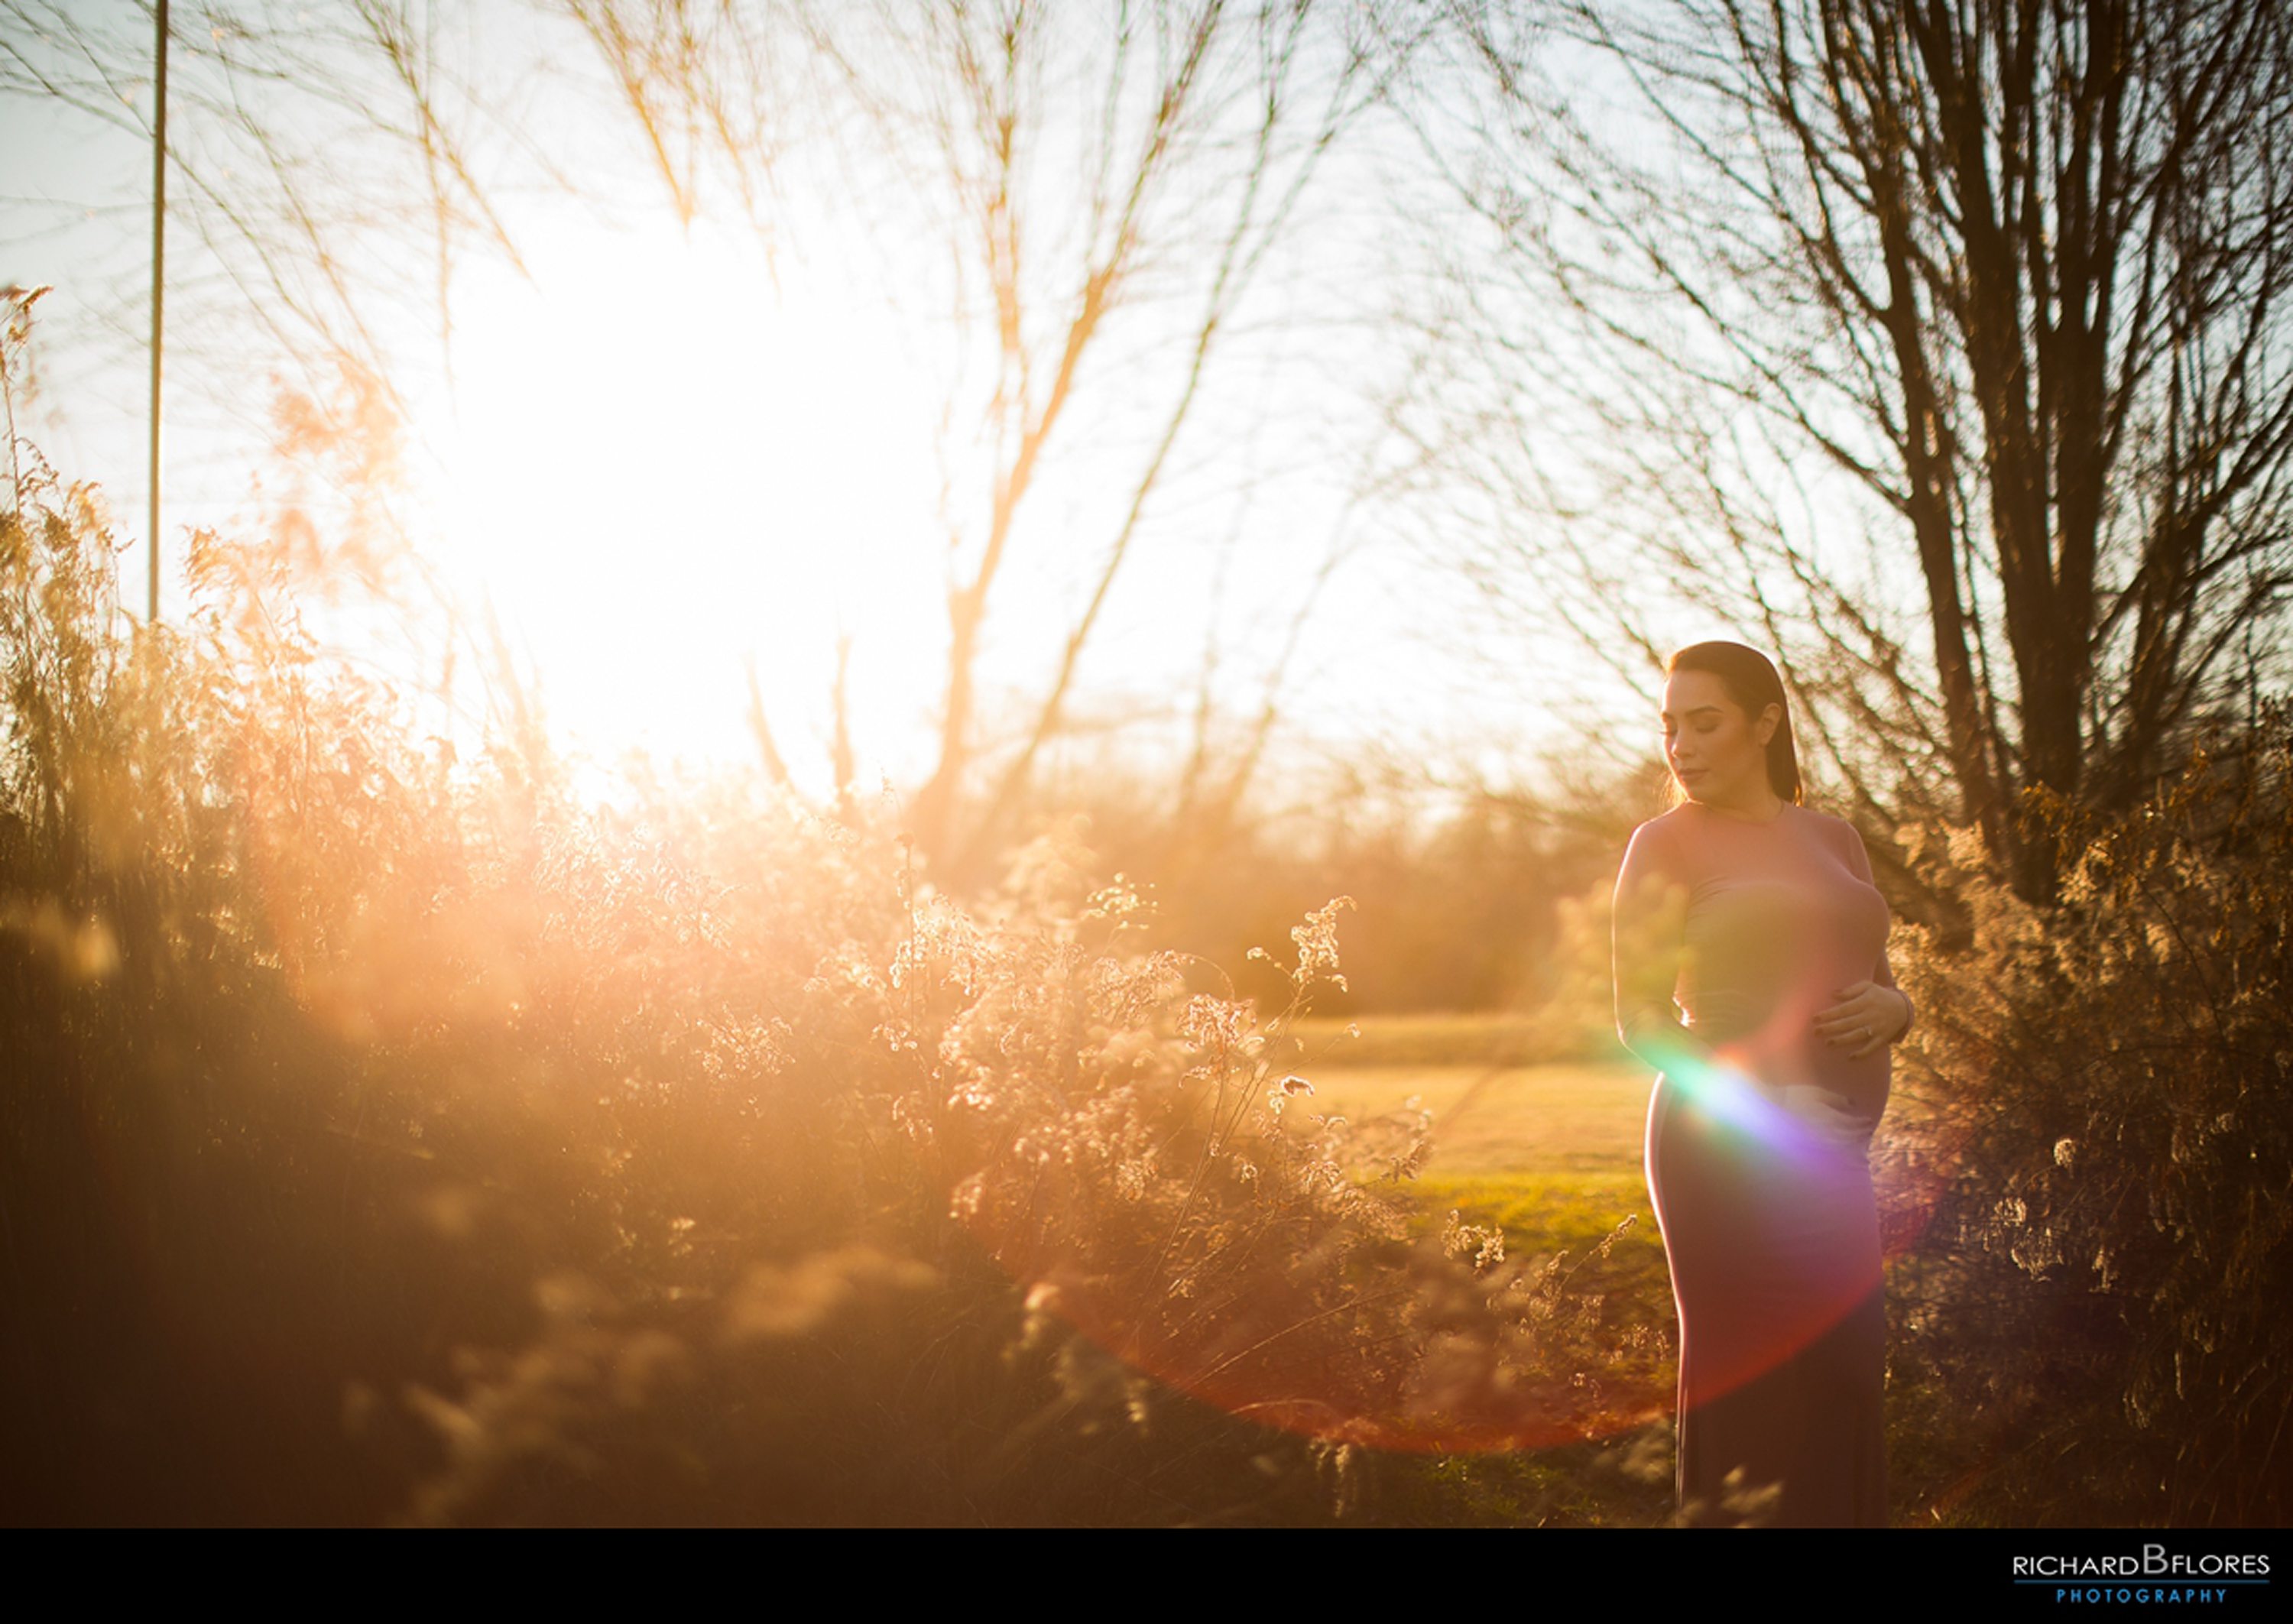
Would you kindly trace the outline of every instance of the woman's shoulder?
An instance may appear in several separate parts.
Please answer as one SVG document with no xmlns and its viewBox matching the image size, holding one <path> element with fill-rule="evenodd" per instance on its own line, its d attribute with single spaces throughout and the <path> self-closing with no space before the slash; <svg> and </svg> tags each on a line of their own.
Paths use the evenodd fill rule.
<svg viewBox="0 0 2293 1624">
<path fill-rule="evenodd" d="M 1802 804 L 1794 804 L 1789 809 L 1804 825 L 1820 837 L 1840 844 L 1861 841 L 1860 833 L 1851 821 L 1843 817 Z"/>
<path fill-rule="evenodd" d="M 1809 837 L 1829 850 L 1850 869 L 1862 875 L 1870 864 L 1862 834 L 1857 826 L 1848 819 L 1800 804 L 1791 809 L 1799 816 Z"/>
<path fill-rule="evenodd" d="M 1634 841 L 1641 839 L 1660 840 L 1677 838 L 1686 829 L 1695 804 L 1684 801 L 1658 815 L 1644 820 L 1635 827 L 1632 837 Z"/>
<path fill-rule="evenodd" d="M 1683 803 L 1636 826 L 1627 841 L 1626 861 L 1679 861 L 1690 849 L 1692 803 Z"/>
</svg>

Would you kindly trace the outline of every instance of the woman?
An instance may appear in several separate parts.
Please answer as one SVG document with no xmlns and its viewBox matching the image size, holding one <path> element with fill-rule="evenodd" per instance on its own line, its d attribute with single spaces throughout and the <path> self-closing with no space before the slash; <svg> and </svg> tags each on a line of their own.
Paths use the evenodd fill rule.
<svg viewBox="0 0 2293 1624">
<path fill-rule="evenodd" d="M 1614 969 L 1618 1034 L 1629 1050 L 1658 1069 L 1646 1133 L 1646 1170 L 1670 1265 L 1681 1328 L 1678 1491 L 1683 1522 L 1884 1526 L 1882 1256 L 1868 1150 L 1890 1089 L 1891 1045 L 1908 1029 L 1913 1011 L 1885 961 L 1889 915 L 1854 828 L 1804 806 L 1784 690 L 1769 659 L 1739 643 L 1704 642 L 1680 650 L 1669 666 L 1662 717 L 1676 804 L 1634 830 L 1616 888 Z"/>
</svg>

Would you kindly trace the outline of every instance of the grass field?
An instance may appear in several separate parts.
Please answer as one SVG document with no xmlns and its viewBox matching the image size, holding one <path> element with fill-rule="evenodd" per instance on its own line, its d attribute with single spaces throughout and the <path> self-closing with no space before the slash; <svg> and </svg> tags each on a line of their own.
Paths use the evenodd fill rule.
<svg viewBox="0 0 2293 1624">
<path fill-rule="evenodd" d="M 1434 1151 L 1417 1185 L 1427 1211 L 1438 1217 L 1454 1208 L 1469 1222 L 1500 1224 L 1512 1253 L 1582 1255 L 1630 1220 L 1597 1272 L 1615 1309 L 1626 1321 L 1670 1324 L 1669 1280 L 1641 1168 L 1641 1146 L 1650 1075 L 1631 1067 L 1558 1063 L 1525 1067 L 1325 1066 L 1314 1080 L 1320 1109 L 1357 1117 L 1397 1109 L 1414 1098 L 1434 1116 Z"/>
<path fill-rule="evenodd" d="M 1669 1318 L 1668 1282 L 1641 1163 L 1649 1075 L 1633 1068 L 1568 1063 L 1534 1066 L 1404 1065 L 1338 1066 L 1325 1063 L 1305 1073 L 1315 1087 L 1312 1109 L 1360 1119 L 1415 1104 L 1433 1114 L 1434 1149 L 1416 1187 L 1428 1213 L 1437 1219 L 1454 1208 L 1468 1222 L 1501 1224 L 1511 1253 L 1583 1253 L 1628 1220 L 1632 1224 L 1602 1265 L 1603 1289 L 1625 1297 L 1616 1305 L 1632 1319 L 1655 1323 Z"/>
<path fill-rule="evenodd" d="M 1314 1086 L 1313 1110 L 1364 1118 L 1403 1108 L 1414 1098 L 1435 1117 L 1436 1147 L 1430 1168 L 1443 1176 L 1499 1180 L 1568 1175 L 1581 1180 L 1607 1175 L 1637 1183 L 1652 1073 L 1637 1062 L 1540 1062 L 1534 1057 L 1533 1031 L 1525 1022 L 1503 1017 L 1443 1014 L 1363 1018 L 1357 1036 L 1347 1035 L 1348 1022 L 1304 1021 L 1294 1030 L 1300 1050 L 1289 1062 Z"/>
<path fill-rule="evenodd" d="M 1519 1019 L 1460 1014 L 1362 1017 L 1358 1022 L 1300 1022 L 1298 1053 L 1286 1062 L 1314 1086 L 1308 1110 L 1363 1119 L 1416 1104 L 1433 1114 L 1434 1151 L 1414 1189 L 1430 1227 L 1454 1210 L 1465 1223 L 1501 1226 L 1510 1257 L 1559 1262 L 1572 1288 L 1600 1297 L 1602 1321 L 1619 1330 L 1643 1328 L 1654 1334 L 1644 1353 L 1608 1371 L 1605 1379 L 1642 1390 L 1657 1406 L 1668 1404 L 1674 1316 L 1664 1256 L 1641 1168 L 1642 1137 L 1653 1073 L 1637 1063 L 1540 1060 L 1541 1031 Z M 1671 1513 L 1671 1428 L 1661 1423 L 1574 1446 L 1454 1459 L 1422 1468 L 1439 1479 L 1438 1495 L 1448 1514 L 1499 1524 L 1656 1525 Z"/>
<path fill-rule="evenodd" d="M 1351 1038 L 1344 1022 L 1300 1023 L 1299 1071 L 1314 1087 L 1309 1110 L 1362 1119 L 1415 1105 L 1433 1113 L 1434 1150 L 1415 1186 L 1430 1221 L 1456 1209 L 1466 1222 L 1500 1224 L 1513 1256 L 1565 1254 L 1578 1261 L 1628 1221 L 1605 1258 L 1588 1260 L 1586 1280 L 1604 1293 L 1618 1322 L 1669 1328 L 1673 1310 L 1662 1249 L 1641 1168 L 1642 1137 L 1653 1074 L 1634 1062 L 1509 1063 L 1531 1040 L 1524 1023 L 1501 1017 L 1445 1014 L 1364 1019 Z"/>
<path fill-rule="evenodd" d="M 1465 1013 L 1432 1013 L 1365 1016 L 1352 1020 L 1307 1016 L 1289 1027 L 1306 1063 L 1349 1067 L 1420 1065 L 1438 1066 L 1539 1065 L 1553 1058 L 1551 1024 L 1527 1016 Z"/>
<path fill-rule="evenodd" d="M 1445 1175 L 1486 1176 L 1616 1174 L 1638 1181 L 1649 1074 L 1615 1068 L 1560 1062 L 1544 1066 L 1323 1066 L 1302 1071 L 1314 1087 L 1313 1109 L 1359 1119 L 1402 1108 L 1414 1099 L 1435 1117 L 1435 1148 L 1430 1168 Z"/>
</svg>

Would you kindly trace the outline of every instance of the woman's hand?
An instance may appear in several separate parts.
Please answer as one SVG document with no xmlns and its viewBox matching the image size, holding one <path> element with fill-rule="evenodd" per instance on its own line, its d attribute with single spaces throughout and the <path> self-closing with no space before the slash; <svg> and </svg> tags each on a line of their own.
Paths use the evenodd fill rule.
<svg viewBox="0 0 2293 1624">
<path fill-rule="evenodd" d="M 1908 1003 L 1902 994 L 1867 979 L 1851 984 L 1839 991 L 1838 1001 L 1813 1019 L 1816 1032 L 1832 1045 L 1847 1048 L 1849 1058 L 1860 1058 L 1890 1044 L 1908 1027 Z"/>
</svg>

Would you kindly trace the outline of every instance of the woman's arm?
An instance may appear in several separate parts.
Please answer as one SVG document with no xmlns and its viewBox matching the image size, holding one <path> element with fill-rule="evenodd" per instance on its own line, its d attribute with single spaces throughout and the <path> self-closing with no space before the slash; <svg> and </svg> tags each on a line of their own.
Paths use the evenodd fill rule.
<svg viewBox="0 0 2293 1624">
<path fill-rule="evenodd" d="M 1612 967 L 1616 1030 L 1620 1042 L 1633 1054 L 1667 1074 L 1714 1062 L 1712 1048 L 1681 1024 L 1673 997 L 1684 945 L 1689 885 L 1665 834 L 1651 823 L 1636 828 L 1625 857 L 1616 886 L 1612 913 Z"/>
<path fill-rule="evenodd" d="M 1888 990 L 1901 1006 L 1901 1025 L 1887 1042 L 1899 1041 L 1908 1030 L 1915 1017 L 1915 1009 L 1912 1002 L 1897 983 L 1887 951 L 1884 945 L 1872 978 L 1875 984 Z M 1860 879 L 1876 888 L 1873 870 L 1860 834 L 1851 823 L 1847 828 L 1850 866 Z"/>
</svg>

